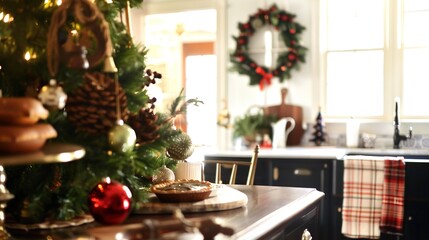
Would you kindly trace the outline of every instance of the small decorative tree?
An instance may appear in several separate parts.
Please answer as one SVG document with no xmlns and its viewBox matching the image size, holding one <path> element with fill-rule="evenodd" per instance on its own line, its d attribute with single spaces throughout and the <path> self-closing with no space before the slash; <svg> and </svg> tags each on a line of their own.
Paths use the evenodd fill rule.
<svg viewBox="0 0 429 240">
<path fill-rule="evenodd" d="M 319 110 L 318 114 L 316 118 L 316 124 L 312 127 L 314 128 L 313 137 L 310 141 L 315 143 L 316 146 L 321 146 L 323 142 L 325 142 L 326 141 L 325 136 L 326 134 L 324 130 L 324 125 L 322 116 L 320 107 Z"/>
</svg>

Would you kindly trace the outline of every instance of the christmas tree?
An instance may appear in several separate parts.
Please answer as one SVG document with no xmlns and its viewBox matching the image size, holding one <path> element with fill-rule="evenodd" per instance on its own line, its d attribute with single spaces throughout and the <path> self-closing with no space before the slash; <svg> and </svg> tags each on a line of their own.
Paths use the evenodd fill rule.
<svg viewBox="0 0 429 240">
<path fill-rule="evenodd" d="M 316 122 L 314 126 L 313 125 L 314 130 L 313 134 L 312 132 L 313 138 L 310 139 L 310 141 L 314 142 L 316 146 L 321 146 L 323 142 L 325 142 L 326 141 L 325 136 L 324 125 L 322 116 L 320 108 L 318 114 L 316 118 Z"/>
<path fill-rule="evenodd" d="M 58 133 L 58 137 L 49 141 L 82 145 L 86 151 L 85 158 L 67 163 L 16 166 L 6 167 L 7 175 L 7 188 L 16 196 L 7 207 L 8 218 L 20 221 L 41 221 L 47 218 L 66 220 L 88 212 L 87 199 L 89 191 L 104 177 L 109 177 L 131 188 L 134 203 L 147 200 L 147 191 L 141 190 L 150 185 L 153 172 L 164 165 L 173 169 L 175 162 L 165 154 L 171 137 L 181 134 L 180 130 L 175 130 L 171 120 L 177 113 L 175 108 L 179 105 L 177 101 L 169 113 L 156 112 L 156 99 L 148 97 L 147 88 L 161 78 L 161 74 L 145 68 L 146 48 L 133 42 L 121 17 L 128 4 L 131 8 L 140 6 L 144 0 L 121 0 L 109 1 L 67 0 L 63 1 L 51 0 L 0 0 L 0 87 L 4 97 L 18 97 L 27 96 L 37 98 L 43 87 L 61 87 L 67 96 L 65 107 L 53 107 L 46 122 L 52 124 Z M 111 131 L 118 125 L 117 120 L 123 120 L 136 134 L 136 144 L 125 150 L 116 149 L 109 141 L 124 134 L 123 130 Z M 56 80 L 57 86 L 49 86 L 51 78 Z M 181 91 L 179 99 L 184 99 Z"/>
</svg>

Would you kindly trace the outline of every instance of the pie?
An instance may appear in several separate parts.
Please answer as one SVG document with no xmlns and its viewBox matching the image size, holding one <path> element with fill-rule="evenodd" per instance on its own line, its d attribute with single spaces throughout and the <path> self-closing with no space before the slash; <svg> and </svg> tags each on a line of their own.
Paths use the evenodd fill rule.
<svg viewBox="0 0 429 240">
<path fill-rule="evenodd" d="M 194 202 L 201 201 L 209 197 L 212 190 L 212 184 L 207 181 L 191 180 L 181 179 L 179 180 L 174 180 L 168 181 L 153 185 L 151 190 L 158 198 L 161 202 Z"/>
</svg>

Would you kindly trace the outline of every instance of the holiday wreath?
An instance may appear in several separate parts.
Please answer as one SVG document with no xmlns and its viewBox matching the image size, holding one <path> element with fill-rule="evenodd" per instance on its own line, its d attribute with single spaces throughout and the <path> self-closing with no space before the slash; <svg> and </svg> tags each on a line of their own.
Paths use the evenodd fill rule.
<svg viewBox="0 0 429 240">
<path fill-rule="evenodd" d="M 291 78 L 291 69 L 297 69 L 298 71 L 300 62 L 305 62 L 305 56 L 307 48 L 299 44 L 300 36 L 305 27 L 294 21 L 295 15 L 283 10 L 279 10 L 275 4 L 266 10 L 259 9 L 258 12 L 249 16 L 249 20 L 245 23 L 238 23 L 239 33 L 239 37 L 233 36 L 236 43 L 236 47 L 230 58 L 233 65 L 231 70 L 250 77 L 250 85 L 259 85 L 261 90 L 266 86 L 271 84 L 272 77 L 278 77 L 281 83 L 286 79 Z M 286 48 L 284 51 L 280 52 L 277 61 L 277 65 L 271 69 L 265 66 L 258 65 L 248 54 L 248 48 L 249 38 L 260 28 L 266 24 L 270 25 L 280 32 L 281 37 Z"/>
</svg>

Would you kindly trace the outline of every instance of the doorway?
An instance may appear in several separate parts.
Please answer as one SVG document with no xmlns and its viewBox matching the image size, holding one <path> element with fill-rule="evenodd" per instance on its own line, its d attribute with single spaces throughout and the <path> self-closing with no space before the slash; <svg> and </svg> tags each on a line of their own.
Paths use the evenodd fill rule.
<svg viewBox="0 0 429 240">
<path fill-rule="evenodd" d="M 188 133 L 195 144 L 202 145 L 214 146 L 216 142 L 217 127 L 216 123 L 217 111 L 217 90 L 216 63 L 217 61 L 214 50 L 214 42 L 196 42 L 192 43 L 183 43 L 182 60 L 183 66 L 182 75 L 183 85 L 185 89 L 186 98 L 197 98 L 205 103 L 197 107 L 190 106 L 184 119 L 184 123 L 181 127 Z"/>
<path fill-rule="evenodd" d="M 145 29 L 143 42 L 148 50 L 147 59 L 147 67 L 162 74 L 162 78 L 157 85 L 158 89 L 156 98 L 160 100 L 157 106 L 158 111 L 168 111 L 171 104 L 178 95 L 183 88 L 186 98 L 197 98 L 205 103 L 196 107 L 192 105 L 188 107 L 186 115 L 177 117 L 174 123 L 190 135 L 194 144 L 215 146 L 217 142 L 217 102 L 218 95 L 217 58 L 215 51 L 217 13 L 216 9 L 204 9 L 191 11 L 145 15 Z"/>
</svg>

